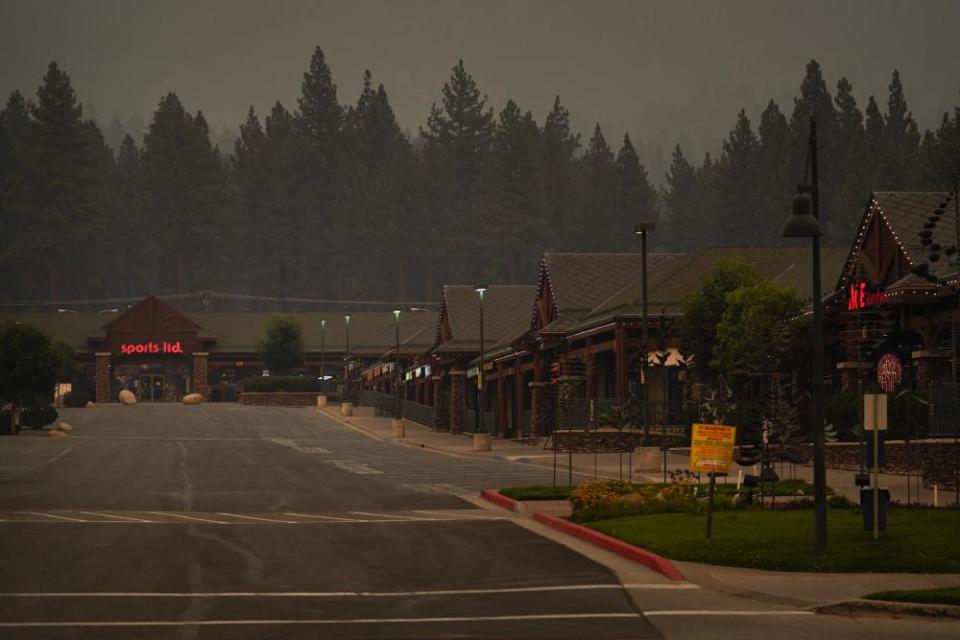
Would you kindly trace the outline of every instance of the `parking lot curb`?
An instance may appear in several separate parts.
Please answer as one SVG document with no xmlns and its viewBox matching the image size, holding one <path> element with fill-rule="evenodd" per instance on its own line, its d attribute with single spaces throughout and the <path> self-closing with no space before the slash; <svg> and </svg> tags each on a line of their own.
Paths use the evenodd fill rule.
<svg viewBox="0 0 960 640">
<path fill-rule="evenodd" d="M 480 492 L 481 498 L 502 508 L 515 512 L 525 512 L 525 506 L 520 502 L 506 496 L 495 490 L 485 489 Z"/>
<path fill-rule="evenodd" d="M 681 581 L 686 580 L 678 569 L 667 559 L 654 553 L 562 518 L 541 512 L 536 512 L 533 516 L 536 521 L 568 534 L 643 565 L 672 580 Z"/>
<path fill-rule="evenodd" d="M 821 605 L 813 608 L 817 613 L 835 615 L 855 616 L 860 615 L 877 615 L 922 617 L 928 619 L 947 619 L 952 621 L 960 620 L 960 606 L 952 605 L 912 603 L 863 599 L 857 599 Z"/>
</svg>

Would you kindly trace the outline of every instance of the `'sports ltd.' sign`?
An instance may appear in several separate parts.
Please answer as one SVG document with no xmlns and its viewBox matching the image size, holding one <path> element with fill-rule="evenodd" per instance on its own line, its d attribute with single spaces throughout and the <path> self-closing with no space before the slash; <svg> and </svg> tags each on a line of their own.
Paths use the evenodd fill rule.
<svg viewBox="0 0 960 640">
<path fill-rule="evenodd" d="M 120 345 L 120 350 L 124 355 L 147 354 L 184 354 L 182 345 L 180 341 L 172 342 L 150 342 L 141 343 L 129 343 Z"/>
</svg>

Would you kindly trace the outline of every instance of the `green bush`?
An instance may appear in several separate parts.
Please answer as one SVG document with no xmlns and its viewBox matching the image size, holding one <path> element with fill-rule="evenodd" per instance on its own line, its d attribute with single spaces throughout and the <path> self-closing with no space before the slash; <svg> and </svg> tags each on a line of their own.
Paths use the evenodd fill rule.
<svg viewBox="0 0 960 640">
<path fill-rule="evenodd" d="M 321 382 L 315 378 L 296 376 L 267 376 L 265 377 L 253 377 L 244 379 L 241 384 L 243 392 L 321 392 Z"/>
<path fill-rule="evenodd" d="M 41 406 L 34 406 L 28 407 L 22 410 L 20 418 L 20 423 L 22 427 L 29 428 L 40 428 L 52 424 L 58 417 L 58 413 L 54 407 L 50 405 L 45 405 Z"/>
<path fill-rule="evenodd" d="M 79 408 L 85 407 L 88 401 L 92 401 L 92 397 L 89 392 L 79 389 L 69 391 L 64 397 L 64 405 L 68 407 Z"/>
</svg>

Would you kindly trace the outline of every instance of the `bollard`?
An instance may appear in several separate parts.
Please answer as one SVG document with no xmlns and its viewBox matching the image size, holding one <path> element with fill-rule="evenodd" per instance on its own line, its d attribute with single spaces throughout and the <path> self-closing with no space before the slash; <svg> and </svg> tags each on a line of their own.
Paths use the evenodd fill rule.
<svg viewBox="0 0 960 640">
<path fill-rule="evenodd" d="M 318 395 L 317 398 L 317 408 L 322 408 L 326 407 L 328 403 L 327 396 L 325 395 Z"/>
<path fill-rule="evenodd" d="M 344 416 L 353 416 L 353 403 L 349 402 L 341 402 L 341 414 Z"/>
<path fill-rule="evenodd" d="M 402 419 L 392 419 L 391 421 L 392 433 L 393 438 L 405 438 L 405 425 Z"/>
</svg>

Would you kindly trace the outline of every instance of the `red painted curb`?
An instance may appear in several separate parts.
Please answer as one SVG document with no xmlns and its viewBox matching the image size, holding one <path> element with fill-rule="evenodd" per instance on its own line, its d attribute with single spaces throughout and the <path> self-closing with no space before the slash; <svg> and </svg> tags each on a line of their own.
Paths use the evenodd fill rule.
<svg viewBox="0 0 960 640">
<path fill-rule="evenodd" d="M 669 560 L 651 552 L 581 525 L 541 512 L 537 512 L 533 515 L 535 520 L 541 523 L 639 563 L 659 573 L 672 580 L 686 580 L 679 571 Z"/>
<path fill-rule="evenodd" d="M 482 498 L 496 505 L 511 511 L 518 511 L 520 503 L 494 490 L 485 489 L 480 492 Z"/>
</svg>

